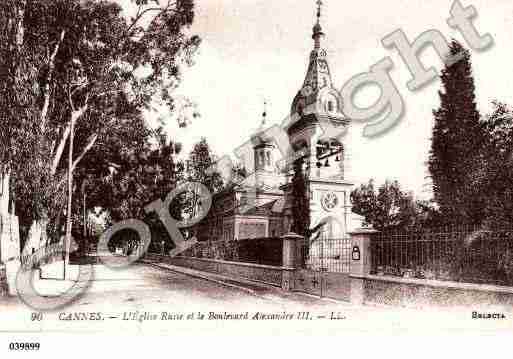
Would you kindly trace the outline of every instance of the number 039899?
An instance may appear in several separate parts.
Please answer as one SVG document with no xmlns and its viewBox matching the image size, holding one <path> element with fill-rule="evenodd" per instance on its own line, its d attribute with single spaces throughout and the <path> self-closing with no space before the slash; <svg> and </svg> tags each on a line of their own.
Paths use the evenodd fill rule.
<svg viewBox="0 0 513 359">
<path fill-rule="evenodd" d="M 12 351 L 38 351 L 40 348 L 40 343 L 33 343 L 15 342 L 11 342 L 9 345 L 9 350 Z"/>
</svg>

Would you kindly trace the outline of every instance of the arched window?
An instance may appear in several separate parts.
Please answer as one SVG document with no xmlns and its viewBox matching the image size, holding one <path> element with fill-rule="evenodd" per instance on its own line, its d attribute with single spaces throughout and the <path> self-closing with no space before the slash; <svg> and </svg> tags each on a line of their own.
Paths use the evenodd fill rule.
<svg viewBox="0 0 513 359">
<path fill-rule="evenodd" d="M 270 166 L 271 164 L 271 156 L 270 152 L 266 152 L 266 160 L 267 166 Z"/>
<path fill-rule="evenodd" d="M 332 101 L 328 101 L 328 112 L 333 112 L 334 110 L 334 106 Z"/>
</svg>

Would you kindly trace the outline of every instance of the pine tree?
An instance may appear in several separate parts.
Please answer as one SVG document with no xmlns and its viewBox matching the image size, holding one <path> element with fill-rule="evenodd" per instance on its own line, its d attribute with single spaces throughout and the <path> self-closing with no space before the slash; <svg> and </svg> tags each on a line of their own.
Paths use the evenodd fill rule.
<svg viewBox="0 0 513 359">
<path fill-rule="evenodd" d="M 481 150 L 485 139 L 483 127 L 480 121 L 480 115 L 475 100 L 475 88 L 469 51 L 456 41 L 451 42 L 451 56 L 459 60 L 446 66 L 442 73 L 441 77 L 443 88 L 439 93 L 441 103 L 439 108 L 433 112 L 435 119 L 429 163 L 429 170 L 432 178 L 434 195 L 442 213 L 449 221 L 471 224 L 480 224 L 482 220 L 483 201 L 479 193 L 479 169 Z"/>
</svg>

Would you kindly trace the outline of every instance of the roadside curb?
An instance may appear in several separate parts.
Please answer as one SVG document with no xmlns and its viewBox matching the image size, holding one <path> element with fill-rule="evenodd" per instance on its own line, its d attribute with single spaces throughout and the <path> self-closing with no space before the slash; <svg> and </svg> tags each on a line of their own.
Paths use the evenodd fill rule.
<svg viewBox="0 0 513 359">
<path fill-rule="evenodd" d="M 162 269 L 190 276 L 196 278 L 206 280 L 221 285 L 243 291 L 258 298 L 275 302 L 281 302 L 284 298 L 288 297 L 290 293 L 284 292 L 279 288 L 248 280 L 238 279 L 217 274 L 197 270 L 158 262 L 149 261 L 144 259 L 139 262 Z M 307 297 L 318 300 L 322 302 L 330 302 L 334 304 L 340 304 L 349 305 L 347 302 L 325 297 L 318 297 L 305 293 L 295 292 L 292 294 L 299 296 Z M 249 286 L 258 287 L 262 289 L 262 293 L 247 287 Z M 233 282 L 240 283 L 235 285 Z"/>
<path fill-rule="evenodd" d="M 214 274 L 194 270 L 177 266 L 170 265 L 162 263 L 158 263 L 150 261 L 145 260 L 141 260 L 141 262 L 150 265 L 163 269 L 186 275 L 197 278 L 210 281 L 227 287 L 233 288 L 244 291 L 250 294 L 255 296 L 262 297 L 255 291 L 251 289 L 244 286 L 244 282 L 230 278 Z M 241 283 L 241 285 L 237 285 L 232 283 L 229 283 L 226 281 L 237 282 Z M 251 285 L 255 286 L 260 284 L 251 282 Z M 262 288 L 268 289 L 267 288 L 262 285 Z"/>
</svg>

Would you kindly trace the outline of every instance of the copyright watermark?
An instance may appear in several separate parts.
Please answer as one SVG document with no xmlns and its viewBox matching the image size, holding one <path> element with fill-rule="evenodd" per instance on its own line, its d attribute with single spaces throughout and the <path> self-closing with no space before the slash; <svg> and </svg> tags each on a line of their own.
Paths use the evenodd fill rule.
<svg viewBox="0 0 513 359">
<path fill-rule="evenodd" d="M 369 71 L 354 76 L 344 84 L 339 92 L 345 117 L 355 121 L 372 122 L 365 126 L 363 133 L 364 137 L 374 137 L 382 134 L 394 127 L 404 114 L 404 102 L 400 93 L 389 73 L 395 64 L 389 56 L 371 66 Z M 164 226 L 175 247 L 167 254 L 172 257 L 181 254 L 196 244 L 196 239 L 186 240 L 180 230 L 196 225 L 206 217 L 212 205 L 212 195 L 204 185 L 199 183 L 184 183 L 170 193 L 165 200 L 156 200 L 144 208 L 147 213 L 155 213 Z M 56 310 L 73 302 L 85 292 L 93 279 L 93 265 L 89 264 L 73 266 L 74 276 L 68 288 L 56 295 L 48 295 L 36 290 L 37 275 L 47 263 L 62 257 L 66 250 L 61 244 L 48 249 L 40 250 L 24 260 L 16 277 L 16 287 L 19 297 L 24 303 L 38 311 Z M 385 48 L 396 48 L 412 77 L 406 87 L 411 91 L 419 90 L 437 77 L 438 73 L 433 67 L 426 69 L 419 57 L 420 51 L 431 45 L 447 67 L 461 60 L 463 54 L 451 55 L 450 45 L 440 31 L 433 29 L 424 32 L 411 43 L 403 31 L 399 29 L 385 36 L 381 41 Z M 115 224 L 102 234 L 98 247 L 98 257 L 105 266 L 112 268 L 127 268 L 147 253 L 151 242 L 151 231 L 146 223 L 137 219 L 129 219 Z M 312 143 L 309 149 L 293 147 L 288 132 L 291 124 L 297 119 L 295 114 L 286 118 L 280 126 L 274 125 L 262 132 L 265 137 L 271 139 L 281 154 L 282 158 L 275 162 L 275 167 L 283 172 L 289 169 L 296 161 L 306 158 L 314 158 Z M 478 14 L 474 6 L 463 7 L 459 0 L 454 0 L 447 23 L 450 27 L 459 31 L 467 43 L 473 50 L 482 51 L 494 44 L 491 34 L 480 35 L 472 21 Z M 199 196 L 198 215 L 179 221 L 170 214 L 169 209 L 172 201 L 180 194 L 191 190 Z M 109 243 L 115 234 L 124 230 L 130 230 L 136 233 L 139 239 L 138 249 L 122 259 L 109 255 Z M 380 98 L 373 104 L 365 108 L 357 107 L 354 103 L 354 98 L 360 90 L 369 85 L 377 85 L 381 93 Z M 255 207 L 259 185 L 254 172 L 245 179 L 243 184 L 247 189 L 247 196 L 240 210 L 244 212 Z M 234 183 L 233 175 L 235 167 L 229 155 L 224 157 L 209 168 L 208 173 L 220 173 L 224 175 L 226 183 Z M 322 130 L 321 138 L 328 141 L 339 140 L 346 132 L 347 128 L 329 120 L 319 123 Z M 246 169 L 254 167 L 254 143 L 250 140 L 237 148 L 234 152 L 236 158 L 241 161 Z"/>
</svg>

